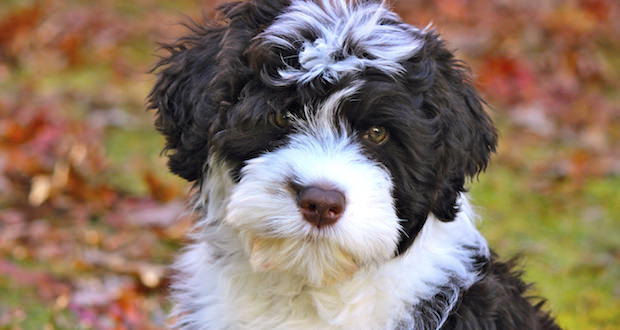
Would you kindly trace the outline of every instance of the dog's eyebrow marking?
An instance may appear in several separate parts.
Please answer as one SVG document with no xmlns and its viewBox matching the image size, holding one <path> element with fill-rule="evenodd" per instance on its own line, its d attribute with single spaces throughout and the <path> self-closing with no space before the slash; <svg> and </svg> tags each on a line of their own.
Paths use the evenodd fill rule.
<svg viewBox="0 0 620 330">
<path fill-rule="evenodd" d="M 272 84 L 282 86 L 298 83 L 308 83 L 315 79 L 320 78 L 330 83 L 337 81 L 346 72 L 360 72 L 370 67 L 393 76 L 403 73 L 405 69 L 400 63 L 414 55 L 423 44 L 422 37 L 424 31 L 403 23 L 397 15 L 389 10 L 383 2 L 366 1 L 328 0 L 307 1 L 295 0 L 263 33 L 256 37 L 266 45 L 297 52 L 299 67 L 293 67 L 283 62 L 284 67 L 278 70 L 278 76 L 268 78 Z"/>
</svg>

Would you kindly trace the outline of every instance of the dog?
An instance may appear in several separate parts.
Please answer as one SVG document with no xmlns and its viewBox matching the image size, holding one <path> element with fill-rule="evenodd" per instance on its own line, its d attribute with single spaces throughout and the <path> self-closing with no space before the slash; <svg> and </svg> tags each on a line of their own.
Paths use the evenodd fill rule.
<svg viewBox="0 0 620 330">
<path fill-rule="evenodd" d="M 560 329 L 543 307 L 544 300 L 527 296 L 528 285 L 521 280 L 513 262 L 500 262 L 475 227 L 476 216 L 466 194 L 465 183 L 485 169 L 497 143 L 497 131 L 470 79 L 468 68 L 451 53 L 437 33 L 429 27 L 421 29 L 406 24 L 380 0 L 251 0 L 221 5 L 219 18 L 203 24 L 189 23 L 189 34 L 164 47 L 168 52 L 153 68 L 158 78 L 148 98 L 148 107 L 156 111 L 155 127 L 166 139 L 165 151 L 170 171 L 195 184 L 193 208 L 199 217 L 189 245 L 174 266 L 173 292 L 175 328 L 185 329 Z"/>
</svg>

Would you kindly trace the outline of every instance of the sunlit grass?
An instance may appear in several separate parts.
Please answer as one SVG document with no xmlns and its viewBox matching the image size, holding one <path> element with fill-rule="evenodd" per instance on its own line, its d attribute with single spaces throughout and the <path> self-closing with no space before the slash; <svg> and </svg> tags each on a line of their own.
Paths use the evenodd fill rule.
<svg viewBox="0 0 620 330">
<path fill-rule="evenodd" d="M 528 186 L 527 173 L 519 173 L 500 166 L 494 166 L 472 186 L 473 199 L 478 206 L 484 220 L 481 225 L 482 231 L 499 254 L 506 257 L 519 253 L 523 255 L 523 262 L 526 280 L 537 283 L 534 292 L 548 299 L 550 308 L 557 317 L 560 324 L 569 329 L 612 329 L 620 323 L 620 286 L 618 282 L 620 275 L 620 237 L 613 234 L 620 232 L 619 205 L 613 201 L 620 201 L 620 178 L 598 179 L 586 182 L 582 190 L 576 193 L 551 196 L 540 193 Z"/>
<path fill-rule="evenodd" d="M 147 170 L 153 172 L 159 177 L 169 182 L 174 182 L 178 185 L 183 185 L 182 180 L 171 175 L 165 166 L 166 160 L 159 155 L 164 144 L 163 137 L 155 133 L 154 128 L 147 128 L 142 127 L 128 130 L 116 129 L 112 129 L 107 132 L 106 144 L 106 154 L 112 165 L 111 171 L 109 174 L 109 179 L 112 184 L 122 189 L 135 195 L 143 195 L 147 193 L 147 187 L 143 177 L 135 173 L 143 173 Z"/>
</svg>

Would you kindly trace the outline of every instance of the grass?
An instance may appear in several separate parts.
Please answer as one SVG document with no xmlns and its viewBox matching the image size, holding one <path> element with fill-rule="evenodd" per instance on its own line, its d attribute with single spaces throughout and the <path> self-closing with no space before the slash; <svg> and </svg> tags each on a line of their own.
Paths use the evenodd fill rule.
<svg viewBox="0 0 620 330">
<path fill-rule="evenodd" d="M 0 329 L 62 329 L 75 328 L 75 321 L 73 316 L 65 309 L 58 308 L 52 304 L 42 302 L 38 296 L 36 288 L 20 285 L 4 277 L 0 276 L 0 312 L 0 316 L 10 316 L 8 323 L 0 322 Z"/>
<path fill-rule="evenodd" d="M 492 166 L 488 173 L 481 176 L 480 181 L 473 185 L 472 194 L 475 204 L 479 205 L 483 220 L 481 229 L 497 252 L 506 257 L 519 253 L 523 255 L 526 280 L 537 283 L 534 292 L 548 299 L 548 305 L 562 326 L 568 329 L 616 329 L 620 322 L 620 286 L 617 280 L 620 276 L 620 238 L 613 234 L 620 232 L 620 206 L 612 201 L 620 201 L 620 178 L 596 179 L 586 182 L 580 191 L 572 194 L 548 195 L 537 192 L 528 186 L 527 173 L 519 173 L 500 166 Z"/>
<path fill-rule="evenodd" d="M 106 155 L 113 166 L 113 172 L 109 179 L 112 184 L 127 192 L 137 195 L 142 195 L 147 193 L 148 189 L 142 177 L 135 173 L 143 173 L 149 171 L 156 173 L 158 177 L 163 178 L 168 182 L 175 181 L 177 185 L 182 185 L 183 182 L 170 174 L 166 167 L 166 161 L 164 157 L 160 157 L 160 153 L 164 143 L 164 139 L 159 134 L 155 134 L 154 129 L 150 127 L 137 127 L 129 130 L 116 128 L 108 130 L 105 144 L 106 150 Z"/>
</svg>

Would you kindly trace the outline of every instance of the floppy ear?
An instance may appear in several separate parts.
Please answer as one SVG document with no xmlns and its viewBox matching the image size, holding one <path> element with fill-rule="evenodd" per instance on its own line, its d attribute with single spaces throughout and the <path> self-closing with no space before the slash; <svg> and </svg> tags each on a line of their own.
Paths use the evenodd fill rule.
<svg viewBox="0 0 620 330">
<path fill-rule="evenodd" d="M 164 153 L 169 157 L 168 164 L 171 171 L 189 181 L 197 180 L 201 176 L 202 167 L 207 158 L 209 129 L 217 112 L 217 104 L 213 98 L 210 83 L 215 75 L 217 65 L 215 61 L 226 27 L 206 27 L 191 22 L 190 28 L 191 34 L 181 38 L 171 44 L 161 46 L 169 53 L 161 59 L 152 71 L 157 71 L 157 81 L 148 97 L 148 108 L 156 110 L 155 128 L 165 136 L 166 142 Z"/>
<path fill-rule="evenodd" d="M 189 181 L 199 180 L 206 169 L 204 168 L 210 151 L 210 138 L 224 127 L 227 116 L 226 111 L 236 103 L 241 89 L 250 80 L 252 73 L 246 62 L 243 53 L 254 36 L 268 23 L 274 18 L 285 1 L 256 0 L 245 2 L 234 2 L 217 8 L 223 16 L 219 23 L 198 24 L 193 22 L 186 24 L 190 33 L 170 44 L 165 44 L 161 47 L 168 52 L 154 67 L 153 72 L 157 72 L 157 81 L 148 97 L 148 108 L 156 110 L 155 128 L 167 138 L 164 153 L 169 157 L 168 164 L 171 171 Z"/>
<path fill-rule="evenodd" d="M 462 62 L 458 61 L 432 31 L 426 34 L 425 44 L 420 62 L 427 62 L 421 66 L 425 68 L 425 79 L 431 82 L 428 89 L 424 91 L 424 112 L 433 114 L 438 134 L 435 141 L 436 151 L 435 170 L 437 184 L 433 193 L 430 210 L 441 221 L 452 221 L 458 212 L 457 200 L 460 193 L 465 191 L 465 182 L 485 169 L 488 163 L 491 153 L 495 151 L 497 142 L 497 133 L 492 121 L 484 109 L 484 102 L 476 91 L 471 82 L 468 69 Z"/>
</svg>

